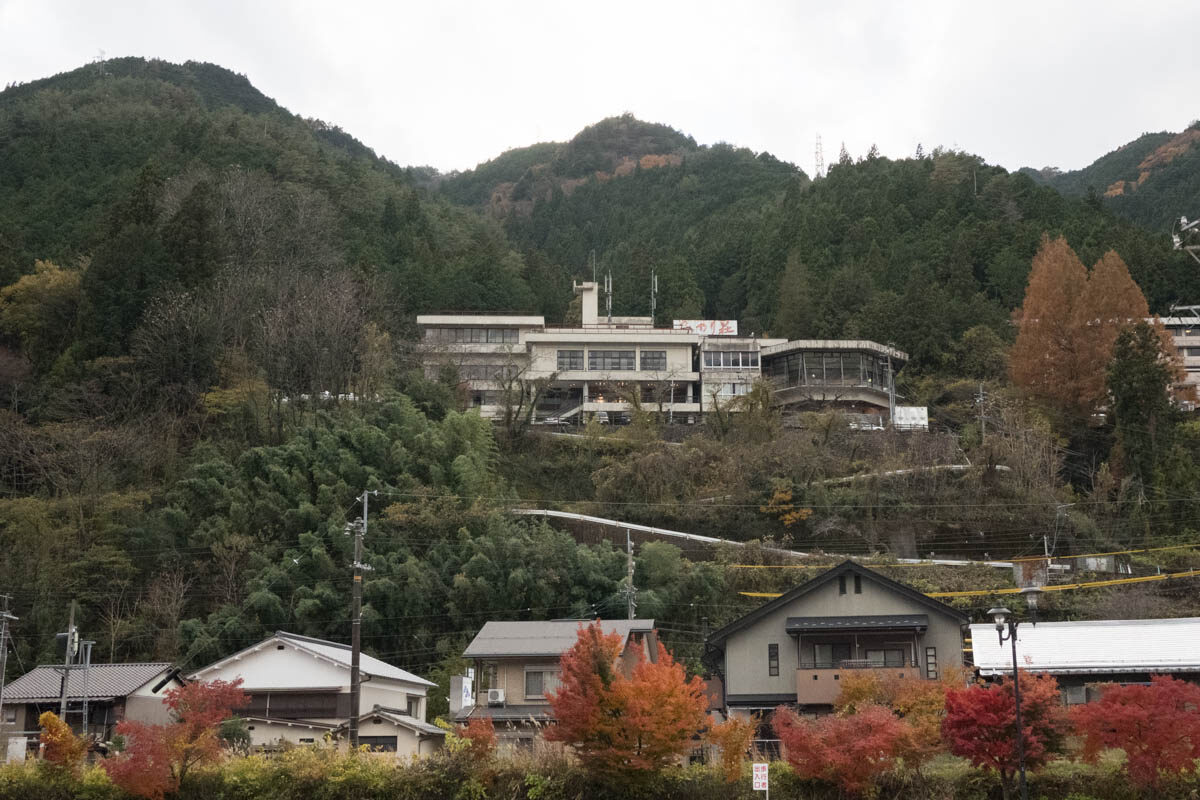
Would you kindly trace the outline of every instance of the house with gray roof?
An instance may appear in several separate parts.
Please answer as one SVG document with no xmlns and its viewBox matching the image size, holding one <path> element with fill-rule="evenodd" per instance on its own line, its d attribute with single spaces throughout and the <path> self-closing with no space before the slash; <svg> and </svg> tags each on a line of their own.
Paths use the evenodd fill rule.
<svg viewBox="0 0 1200 800">
<path fill-rule="evenodd" d="M 177 670 L 168 662 L 92 664 L 86 669 L 72 668 L 66 685 L 68 704 L 67 721 L 75 732 L 103 741 L 111 739 L 116 724 L 126 719 L 155 724 L 169 721 L 169 712 L 163 701 L 165 690 L 183 685 Z M 0 721 L 0 733 L 33 736 L 39 731 L 38 718 L 45 710 L 59 714 L 64 670 L 61 665 L 40 665 L 3 688 L 3 717 Z M 85 700 L 87 709 L 86 726 L 83 717 Z"/>
<path fill-rule="evenodd" d="M 1200 683 L 1200 618 L 1182 618 L 1021 623 L 1017 629 L 1016 648 L 1020 668 L 1038 673 L 1045 672 L 1056 676 L 1065 701 L 1069 704 L 1084 703 L 1098 695 L 1098 684 L 1113 683 L 1123 684 L 1148 682 L 1151 675 L 1165 675 Z M 1012 673 L 1011 643 L 1000 644 L 994 623 L 970 625 L 974 664 L 980 675 L 987 679 Z"/>
<path fill-rule="evenodd" d="M 560 658 L 576 642 L 580 629 L 590 624 L 591 620 L 557 620 L 553 621 L 488 621 L 464 651 L 464 657 L 473 663 L 478 682 L 476 689 L 460 707 L 452 706 L 457 721 L 464 722 L 472 718 L 485 717 L 494 721 L 498 738 L 510 744 L 530 745 L 539 729 L 555 721 L 547 696 L 559 686 Z M 621 639 L 621 667 L 628 672 L 636 663 L 642 651 L 652 660 L 657 657 L 658 646 L 653 619 L 597 620 L 606 634 L 617 634 Z"/>
<path fill-rule="evenodd" d="M 348 645 L 278 630 L 274 635 L 215 662 L 187 676 L 192 680 L 243 680 L 243 690 L 252 698 L 249 705 L 235 712 L 247 722 L 253 748 L 268 749 L 287 743 L 306 744 L 337 739 L 351 716 L 350 698 L 351 650 Z M 395 752 L 398 758 L 426 753 L 444 742 L 444 731 L 426 723 L 427 693 L 437 684 L 362 652 L 360 661 L 361 683 L 360 709 L 373 709 L 371 720 L 379 719 L 371 734 L 360 731 L 359 742 L 381 752 Z"/>
<path fill-rule="evenodd" d="M 901 583 L 849 560 L 769 601 L 710 635 L 706 641 L 704 662 L 723 680 L 726 716 L 759 716 L 783 704 L 807 713 L 822 713 L 830 710 L 840 691 L 841 678 L 851 670 L 872 669 L 903 677 L 937 679 L 949 668 L 963 666 L 963 634 L 969 618 L 962 612 Z"/>
</svg>

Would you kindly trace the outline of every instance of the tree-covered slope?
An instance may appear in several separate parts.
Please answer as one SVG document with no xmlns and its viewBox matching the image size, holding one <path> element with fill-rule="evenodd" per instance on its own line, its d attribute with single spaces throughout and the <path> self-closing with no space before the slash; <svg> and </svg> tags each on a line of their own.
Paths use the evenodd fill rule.
<svg viewBox="0 0 1200 800">
<path fill-rule="evenodd" d="M 235 171 L 305 198 L 326 210 L 321 231 L 341 262 L 381 272 L 408 308 L 526 306 L 531 300 L 519 263 L 494 225 L 419 192 L 407 171 L 383 159 L 337 127 L 291 114 L 253 88 L 245 78 L 211 64 L 175 64 L 131 58 L 100 62 L 54 77 L 6 89 L 0 98 L 0 284 L 32 271 L 36 258 L 67 262 L 94 256 L 121 225 L 132 195 L 144 194 L 146 223 L 159 228 L 172 222 L 166 216 L 174 186 L 194 183 L 192 176 L 205 171 L 209 183 Z M 218 210 L 198 195 L 189 206 L 212 217 Z M 149 176 L 152 186 L 138 185 Z"/>
<path fill-rule="evenodd" d="M 1163 132 L 1147 133 L 1098 159 L 1081 170 L 1062 172 L 1049 168 L 1038 171 L 1027 169 L 1022 171 L 1065 194 L 1075 196 L 1095 195 L 1103 197 L 1103 203 L 1117 214 L 1155 231 L 1167 231 L 1180 215 L 1195 217 L 1200 213 L 1200 122 L 1179 133 Z"/>
<path fill-rule="evenodd" d="M 1200 291 L 1189 262 L 1171 251 L 1167 235 L 1141 230 L 1095 199 L 1067 197 L 1025 174 L 1010 174 L 970 154 L 938 150 L 914 159 L 844 158 L 822 179 L 812 183 L 801 171 L 770 156 L 724 145 L 676 150 L 671 160 L 570 181 L 555 167 L 560 158 L 527 170 L 515 185 L 501 184 L 477 192 L 530 262 L 556 264 L 572 278 L 590 277 L 589 254 L 596 251 L 599 271 L 612 270 L 617 313 L 649 313 L 649 272 L 659 273 L 658 323 L 697 316 L 741 319 L 746 330 L 796 337 L 864 336 L 891 342 L 915 355 L 915 368 L 955 371 L 964 333 L 982 323 L 1003 339 L 1009 337 L 1009 314 L 1020 303 L 1032 256 L 1043 234 L 1064 234 L 1090 264 L 1111 248 L 1126 260 L 1156 311 Z M 607 153 L 610 167 L 630 140 L 612 120 L 580 134 L 592 150 Z M 556 285 L 556 295 L 538 303 L 552 315 L 565 311 L 566 292 Z M 514 164 L 512 152 L 481 169 Z M 480 176 L 468 172 L 454 178 L 465 186 Z M 524 198 L 507 204 L 496 202 L 497 196 Z M 626 128 L 639 123 L 621 117 Z"/>
</svg>

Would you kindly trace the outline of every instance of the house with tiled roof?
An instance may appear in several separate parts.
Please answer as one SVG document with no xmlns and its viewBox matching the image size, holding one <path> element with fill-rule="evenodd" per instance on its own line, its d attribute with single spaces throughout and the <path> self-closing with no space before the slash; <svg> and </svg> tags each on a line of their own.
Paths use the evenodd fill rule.
<svg viewBox="0 0 1200 800">
<path fill-rule="evenodd" d="M 540 730 L 555 721 L 547 696 L 559 686 L 560 658 L 576 643 L 580 628 L 590 624 L 591 620 L 557 620 L 553 621 L 488 621 L 463 652 L 464 658 L 473 663 L 477 684 L 461 703 L 452 695 L 452 709 L 458 722 L 480 717 L 491 719 L 501 742 L 522 746 L 531 745 Z M 658 645 L 653 619 L 597 620 L 606 634 L 617 634 L 621 639 L 621 668 L 630 672 L 642 651 L 652 660 L 657 658 Z"/>
<path fill-rule="evenodd" d="M 168 710 L 163 701 L 165 690 L 182 685 L 177 670 L 168 662 L 92 664 L 85 670 L 81 666 L 70 669 L 66 684 L 68 706 L 67 721 L 76 732 L 101 741 L 111 740 L 116 724 L 125 719 L 150 723 L 163 723 L 169 720 Z M 59 714 L 64 675 L 63 665 L 40 665 L 3 688 L 3 716 L 0 720 L 0 733 L 19 736 L 36 737 L 39 731 L 38 718 L 45 710 Z M 86 726 L 83 718 L 86 705 Z"/>
<path fill-rule="evenodd" d="M 235 713 L 246 720 L 253 748 L 269 749 L 285 743 L 305 744 L 340 738 L 351 715 L 350 691 L 351 650 L 348 645 L 277 630 L 274 635 L 215 662 L 187 676 L 191 680 L 243 680 L 242 689 L 252 698 L 249 705 Z M 372 709 L 366 716 L 373 726 L 366 734 L 360 729 L 359 743 L 380 752 L 394 752 L 400 757 L 427 753 L 443 744 L 445 732 L 426 722 L 427 694 L 437 684 L 362 652 L 360 661 L 361 683 L 360 709 Z"/>
</svg>

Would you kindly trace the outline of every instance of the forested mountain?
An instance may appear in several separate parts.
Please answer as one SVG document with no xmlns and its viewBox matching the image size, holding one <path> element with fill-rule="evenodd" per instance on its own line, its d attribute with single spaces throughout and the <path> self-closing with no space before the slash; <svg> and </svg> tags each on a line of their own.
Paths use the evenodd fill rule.
<svg viewBox="0 0 1200 800">
<path fill-rule="evenodd" d="M 165 659 L 193 667 L 280 628 L 341 639 L 349 616 L 348 523 L 359 514 L 361 492 L 372 489 L 364 637 L 369 651 L 442 680 L 457 666 L 455 654 L 485 619 L 607 615 L 623 610 L 624 555 L 508 513 L 518 501 L 638 520 L 742 541 L 765 538 L 824 551 L 1010 556 L 1036 551 L 1047 532 L 1074 550 L 1192 540 L 1200 432 L 1169 408 L 1140 402 L 1162 388 L 1132 339 L 1118 374 L 1144 375 L 1141 384 L 1117 398 L 1126 420 L 1060 419 L 1030 404 L 1005 378 L 1012 323 L 1043 236 L 1065 235 L 1076 287 L 1110 247 L 1120 254 L 1153 310 L 1200 295 L 1195 266 L 1159 231 L 1120 218 L 1110 200 L 1073 197 L 967 154 L 938 149 L 906 160 L 843 157 L 816 181 L 785 161 L 725 144 L 702 146 L 680 131 L 624 116 L 601 121 L 567 142 L 522 147 L 461 175 L 391 165 L 340 129 L 284 111 L 242 77 L 215 66 L 117 58 L 0 92 L 0 548 L 0 591 L 14 594 L 19 662 L 28 667 L 49 656 L 72 598 L 103 659 Z M 835 416 L 816 416 L 787 431 L 769 409 L 694 425 L 683 445 L 661 442 L 661 423 L 648 414 L 617 436 L 590 429 L 579 441 L 510 434 L 461 409 L 455 381 L 433 381 L 412 368 L 412 315 L 437 309 L 566 313 L 572 279 L 589 278 L 592 250 L 599 270 L 614 273 L 616 314 L 647 313 L 650 269 L 660 275 L 659 317 L 739 317 L 744 330 L 793 337 L 865 336 L 909 351 L 905 394 L 934 408 L 935 432 L 908 437 L 851 431 Z M 762 549 L 686 552 L 658 543 L 638 550 L 639 609 L 666 622 L 666 638 L 696 665 L 703 621 L 719 626 L 748 607 L 735 590 L 781 588 L 791 576 L 726 566 L 776 557 Z M 904 575 L 926 589 L 1004 586 L 1008 577 L 988 568 L 949 572 L 926 567 Z M 1191 565 L 1186 551 L 1155 555 L 1143 568 Z M 1188 599 L 1147 594 L 1147 613 L 1165 613 Z M 1095 609 L 1065 598 L 1061 613 L 1103 613 Z M 986 440 L 976 394 L 987 383 Z"/>
<path fill-rule="evenodd" d="M 1200 120 L 1179 133 L 1162 132 L 1145 134 L 1105 155 L 1083 169 L 1065 172 L 1050 168 L 1021 170 L 1038 181 L 1071 196 L 1100 196 L 1104 205 L 1118 214 L 1152 230 L 1169 231 L 1173 222 L 1182 215 L 1193 219 L 1200 214 L 1196 207 L 1200 200 Z"/>
<path fill-rule="evenodd" d="M 614 273 L 614 306 L 622 313 L 648 313 L 650 270 L 660 275 L 659 322 L 692 317 L 739 318 L 746 330 L 795 337 L 859 336 L 893 343 L 912 354 L 918 370 L 962 368 L 952 362 L 963 333 L 980 324 L 1007 338 L 1009 313 L 1020 303 L 1033 254 L 1043 233 L 1065 235 L 1089 264 L 1110 248 L 1122 254 L 1155 310 L 1200 294 L 1200 283 L 1187 256 L 1172 252 L 1165 232 L 1145 232 L 1092 200 L 1068 198 L 1022 174 L 1010 174 L 972 155 L 938 149 L 911 159 L 891 160 L 871 154 L 856 162 L 846 154 L 816 183 L 798 169 L 771 156 L 729 146 L 696 147 L 678 137 L 652 136 L 662 129 L 622 116 L 591 127 L 567 145 L 543 145 L 510 153 L 446 182 L 442 191 L 457 201 L 468 201 L 503 221 L 510 237 L 529 262 L 557 264 L 569 276 L 590 278 L 587 259 L 595 249 L 599 271 Z M 606 154 L 588 163 L 598 170 L 587 178 L 570 178 L 556 166 L 577 150 Z M 565 276 L 550 298 L 539 293 L 539 308 L 555 319 L 566 309 Z M 636 143 L 624 163 L 613 155 L 632 142 Z M 612 173 L 616 163 L 627 164 L 626 175 Z"/>
</svg>

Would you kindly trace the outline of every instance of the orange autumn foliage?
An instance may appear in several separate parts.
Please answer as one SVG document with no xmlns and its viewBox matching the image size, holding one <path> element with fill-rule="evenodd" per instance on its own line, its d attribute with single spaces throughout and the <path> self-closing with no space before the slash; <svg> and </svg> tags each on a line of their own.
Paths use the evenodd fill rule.
<svg viewBox="0 0 1200 800">
<path fill-rule="evenodd" d="M 84 740 L 73 733 L 69 725 L 52 712 L 47 711 L 39 716 L 39 725 L 42 729 L 39 739 L 45 761 L 73 772 L 80 766 L 87 752 L 87 746 Z"/>
<path fill-rule="evenodd" d="M 708 742 L 720 749 L 720 766 L 726 782 L 733 783 L 740 779 L 745 758 L 755 732 L 755 726 L 748 721 L 735 717 L 713 726 L 707 733 Z"/>
<path fill-rule="evenodd" d="M 1035 257 L 1022 306 L 1014 315 L 1019 331 L 1011 352 L 1009 369 L 1012 381 L 1034 399 L 1056 409 L 1085 418 L 1095 413 L 1106 401 L 1105 375 L 1118 332 L 1125 326 L 1149 317 L 1148 303 L 1118 254 L 1109 250 L 1089 272 L 1064 239 L 1044 237 Z M 1171 358 L 1175 357 L 1173 346 L 1164 351 Z"/>
<path fill-rule="evenodd" d="M 562 656 L 560 688 L 548 696 L 557 723 L 546 731 L 546 739 L 571 744 L 582 763 L 591 771 L 612 779 L 660 769 L 691 749 L 693 737 L 705 727 L 707 702 L 702 681 L 697 676 L 688 681 L 682 667 L 660 643 L 656 661 L 650 661 L 639 645 L 630 644 L 637 661 L 627 677 L 620 667 L 622 639 L 617 633 L 605 634 L 598 622 L 581 628 L 575 645 Z"/>
</svg>

